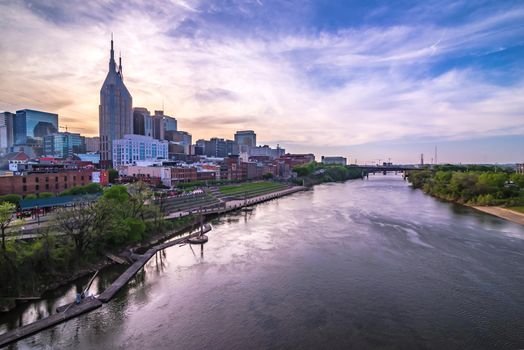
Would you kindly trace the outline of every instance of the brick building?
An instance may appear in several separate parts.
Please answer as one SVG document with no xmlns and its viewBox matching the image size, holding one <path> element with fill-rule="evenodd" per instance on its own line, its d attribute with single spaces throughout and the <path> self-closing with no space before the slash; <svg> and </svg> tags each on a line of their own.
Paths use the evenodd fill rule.
<svg viewBox="0 0 524 350">
<path fill-rule="evenodd" d="M 198 177 L 197 176 L 197 169 L 193 167 L 175 167 L 171 168 L 171 173 L 172 185 L 175 185 L 180 182 L 189 182 L 196 181 Z"/>
<path fill-rule="evenodd" d="M 67 171 L 51 173 L 36 173 L 20 175 L 16 175 L 0 176 L 0 195 L 11 194 L 18 194 L 24 196 L 30 194 L 38 194 L 44 192 L 50 192 L 56 194 L 76 186 L 83 186 L 92 183 L 92 179 L 93 169 L 86 169 L 84 170 Z"/>
</svg>

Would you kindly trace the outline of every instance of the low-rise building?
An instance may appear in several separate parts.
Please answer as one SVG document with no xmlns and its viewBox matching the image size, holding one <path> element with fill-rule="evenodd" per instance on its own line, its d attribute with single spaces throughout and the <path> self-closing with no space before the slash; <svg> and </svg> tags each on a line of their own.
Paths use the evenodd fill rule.
<svg viewBox="0 0 524 350">
<path fill-rule="evenodd" d="M 28 194 L 37 194 L 44 192 L 49 192 L 57 194 L 75 186 L 83 186 L 93 182 L 93 169 L 80 169 L 82 170 L 66 171 L 51 173 L 24 173 L 20 175 L 16 175 L 0 176 L 0 195 L 11 194 L 16 194 L 24 196 Z M 98 178 L 100 178 L 100 172 L 98 172 Z"/>
<path fill-rule="evenodd" d="M 315 161 L 315 157 L 314 154 L 289 154 L 289 153 L 280 157 L 279 159 L 287 163 L 291 168 L 298 165 L 308 164 L 309 163 Z"/>
<path fill-rule="evenodd" d="M 171 181 L 172 185 L 176 185 L 178 183 L 185 182 L 189 182 L 196 181 L 197 179 L 197 168 L 193 167 L 172 167 L 171 170 Z"/>
<path fill-rule="evenodd" d="M 524 163 L 519 163 L 517 164 L 516 165 L 516 172 L 519 174 L 523 174 L 524 176 Z"/>
</svg>

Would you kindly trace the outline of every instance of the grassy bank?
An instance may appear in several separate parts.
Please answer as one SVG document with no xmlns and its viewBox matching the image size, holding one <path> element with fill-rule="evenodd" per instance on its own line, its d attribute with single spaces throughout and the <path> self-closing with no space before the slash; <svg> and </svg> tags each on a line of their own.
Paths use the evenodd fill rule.
<svg viewBox="0 0 524 350">
<path fill-rule="evenodd" d="M 257 182 L 247 183 L 236 185 L 221 186 L 219 190 L 222 194 L 226 196 L 231 197 L 238 199 L 249 198 L 256 196 L 262 195 L 281 190 L 287 187 L 281 183 L 269 182 L 264 182 Z"/>
</svg>

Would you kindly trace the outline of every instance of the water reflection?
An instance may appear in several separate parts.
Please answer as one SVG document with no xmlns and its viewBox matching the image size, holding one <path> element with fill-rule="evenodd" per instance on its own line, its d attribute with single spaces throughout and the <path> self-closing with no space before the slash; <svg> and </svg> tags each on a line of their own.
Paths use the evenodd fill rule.
<svg viewBox="0 0 524 350">
<path fill-rule="evenodd" d="M 470 209 L 435 200 L 418 191 L 410 189 L 401 177 L 376 175 L 368 180 L 318 186 L 312 190 L 260 204 L 250 215 L 240 211 L 213 220 L 213 229 L 205 246 L 178 245 L 157 253 L 114 300 L 93 312 L 19 342 L 20 347 L 39 347 L 52 346 L 57 349 L 123 348 L 128 349 L 212 348 L 218 349 L 269 348 L 475 348 L 498 349 L 524 347 L 524 271 L 524 231 L 521 227 Z"/>
</svg>

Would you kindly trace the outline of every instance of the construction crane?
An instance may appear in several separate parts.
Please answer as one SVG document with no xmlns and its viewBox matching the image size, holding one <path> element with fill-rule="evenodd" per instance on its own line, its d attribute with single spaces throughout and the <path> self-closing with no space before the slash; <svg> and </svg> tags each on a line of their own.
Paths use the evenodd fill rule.
<svg viewBox="0 0 524 350">
<path fill-rule="evenodd" d="M 59 128 L 64 129 L 65 129 L 66 132 L 68 132 L 68 126 L 67 125 L 65 126 L 59 126 Z"/>
</svg>

